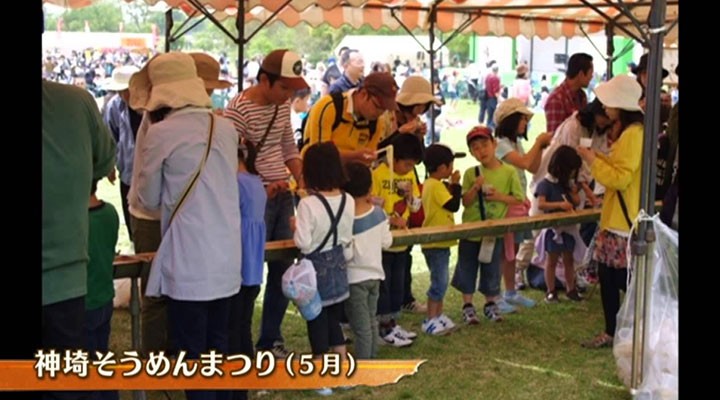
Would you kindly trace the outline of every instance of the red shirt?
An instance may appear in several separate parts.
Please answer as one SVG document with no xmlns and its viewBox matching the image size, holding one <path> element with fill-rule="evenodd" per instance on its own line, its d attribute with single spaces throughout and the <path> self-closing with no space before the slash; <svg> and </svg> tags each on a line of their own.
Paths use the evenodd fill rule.
<svg viewBox="0 0 720 400">
<path fill-rule="evenodd" d="M 485 86 L 488 98 L 496 98 L 500 90 L 500 80 L 498 76 L 494 73 L 490 73 L 485 80 Z"/>
<path fill-rule="evenodd" d="M 565 79 L 562 84 L 555 89 L 549 96 L 547 100 L 544 108 L 546 116 L 546 120 L 547 132 L 553 133 L 557 127 L 575 111 L 584 108 L 587 104 L 587 97 L 583 89 L 573 92 L 569 83 Z"/>
</svg>

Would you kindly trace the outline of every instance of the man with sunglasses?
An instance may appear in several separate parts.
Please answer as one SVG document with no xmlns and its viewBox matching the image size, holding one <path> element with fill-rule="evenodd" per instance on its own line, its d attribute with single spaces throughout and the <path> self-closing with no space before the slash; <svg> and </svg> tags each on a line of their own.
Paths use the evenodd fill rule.
<svg viewBox="0 0 720 400">
<path fill-rule="evenodd" d="M 376 158 L 375 152 L 378 144 L 390 127 L 390 113 L 385 112 L 397 110 L 396 96 L 398 87 L 394 79 L 390 74 L 382 72 L 374 72 L 365 77 L 361 86 L 341 94 L 333 94 L 322 97 L 311 108 L 305 128 L 303 150 L 314 143 L 332 141 L 337 146 L 344 161 L 357 161 L 368 164 Z"/>
</svg>

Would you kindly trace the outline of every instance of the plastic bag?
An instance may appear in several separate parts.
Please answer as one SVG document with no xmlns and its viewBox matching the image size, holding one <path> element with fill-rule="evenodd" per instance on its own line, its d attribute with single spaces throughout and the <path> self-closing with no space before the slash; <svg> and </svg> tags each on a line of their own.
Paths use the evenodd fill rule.
<svg viewBox="0 0 720 400">
<path fill-rule="evenodd" d="M 648 258 L 646 278 L 652 280 L 651 291 L 647 297 L 647 311 L 646 318 L 650 318 L 647 327 L 643 360 L 643 379 L 638 390 L 638 398 L 651 400 L 662 399 L 677 399 L 679 370 L 678 361 L 678 281 L 678 234 L 660 221 L 657 215 L 651 218 L 656 236 L 656 241 Z M 618 315 L 613 350 L 616 360 L 618 375 L 625 385 L 629 387 L 631 379 L 632 349 L 636 292 L 634 285 L 635 274 L 633 273 L 628 284 L 628 289 Z M 635 268 L 635 259 L 631 267 Z"/>
<path fill-rule="evenodd" d="M 303 318 L 309 321 L 315 319 L 320 313 L 322 309 L 321 300 L 317 288 L 317 279 L 315 270 L 312 262 L 307 259 L 302 259 L 291 265 L 282 276 L 281 288 L 284 295 L 294 303 L 300 312 Z"/>
</svg>

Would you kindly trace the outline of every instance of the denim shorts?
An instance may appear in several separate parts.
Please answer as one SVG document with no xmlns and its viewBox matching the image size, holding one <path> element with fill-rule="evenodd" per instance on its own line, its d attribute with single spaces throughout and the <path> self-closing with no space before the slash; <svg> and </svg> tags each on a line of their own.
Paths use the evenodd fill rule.
<svg viewBox="0 0 720 400">
<path fill-rule="evenodd" d="M 430 248 L 428 249 L 422 249 L 427 265 L 430 271 L 430 276 L 431 280 L 430 287 L 427 292 L 427 297 L 431 300 L 438 302 L 442 301 L 447 290 L 449 277 L 449 268 L 450 248 Z"/>
<path fill-rule="evenodd" d="M 486 264 L 478 262 L 478 256 L 480 248 L 481 242 L 476 242 L 460 239 L 458 247 L 458 259 L 456 268 L 451 283 L 452 286 L 460 291 L 464 294 L 470 294 L 474 293 L 477 280 L 478 269 L 480 273 L 479 283 L 477 287 L 478 291 L 489 297 L 500 295 L 501 271 L 501 262 L 504 252 L 504 247 L 502 238 L 496 239 L 491 262 Z"/>
</svg>

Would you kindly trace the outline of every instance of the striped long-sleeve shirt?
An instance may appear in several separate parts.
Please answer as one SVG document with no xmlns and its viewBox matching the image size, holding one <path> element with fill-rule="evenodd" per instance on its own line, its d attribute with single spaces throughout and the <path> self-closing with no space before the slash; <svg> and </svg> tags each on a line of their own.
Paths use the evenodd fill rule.
<svg viewBox="0 0 720 400">
<path fill-rule="evenodd" d="M 256 161 L 256 167 L 260 176 L 265 184 L 280 180 L 285 180 L 289 178 L 289 173 L 286 167 L 286 162 L 300 157 L 293 135 L 290 114 L 290 101 L 280 105 L 275 119 L 264 143 L 260 149 Z M 250 100 L 241 92 L 233 98 L 225 111 L 224 115 L 232 121 L 240 137 L 249 140 L 257 146 L 266 132 L 275 112 L 275 105 L 258 105 Z"/>
</svg>

